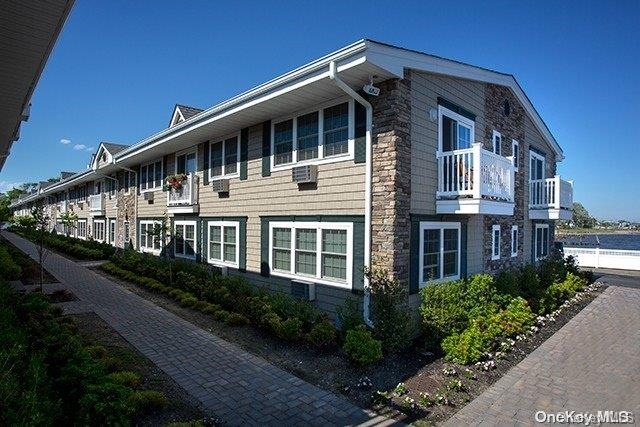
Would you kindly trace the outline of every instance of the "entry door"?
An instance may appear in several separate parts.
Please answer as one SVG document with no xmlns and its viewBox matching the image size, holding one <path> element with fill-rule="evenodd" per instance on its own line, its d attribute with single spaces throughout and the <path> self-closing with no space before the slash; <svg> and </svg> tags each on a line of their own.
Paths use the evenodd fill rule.
<svg viewBox="0 0 640 427">
<path fill-rule="evenodd" d="M 176 173 L 180 174 L 181 173 L 188 174 L 196 172 L 197 164 L 196 152 L 190 152 L 176 156 Z"/>
</svg>

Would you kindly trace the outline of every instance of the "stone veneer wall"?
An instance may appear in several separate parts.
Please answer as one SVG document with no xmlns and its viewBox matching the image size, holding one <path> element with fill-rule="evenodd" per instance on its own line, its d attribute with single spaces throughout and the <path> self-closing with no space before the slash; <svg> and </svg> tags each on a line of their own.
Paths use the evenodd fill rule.
<svg viewBox="0 0 640 427">
<path fill-rule="evenodd" d="M 484 219 L 483 247 L 485 272 L 496 273 L 505 268 L 521 265 L 527 262 L 524 258 L 523 244 L 524 240 L 525 202 L 524 192 L 528 190 L 524 175 L 525 161 L 525 124 L 526 112 L 509 88 L 488 83 L 485 87 L 485 132 L 483 143 L 486 149 L 493 150 L 493 130 L 500 132 L 502 139 L 501 151 L 503 156 L 513 156 L 512 141 L 514 139 L 519 142 L 519 154 L 517 162 L 520 171 L 515 173 L 515 183 L 514 196 L 515 204 L 513 216 L 486 215 Z M 492 252 L 492 225 L 500 224 L 501 238 L 501 256 L 499 260 L 491 260 Z M 511 257 L 511 228 L 514 224 L 518 226 L 518 257 Z M 510 114 L 505 116 L 503 106 L 506 99 L 510 104 Z"/>
<path fill-rule="evenodd" d="M 130 194 L 126 194 L 125 181 L 125 177 L 123 173 L 118 176 L 120 183 L 120 189 L 117 194 L 116 227 L 116 246 L 123 248 L 126 242 L 131 241 L 134 247 L 136 247 L 137 213 L 137 209 L 136 205 L 137 199 L 137 187 L 130 188 Z M 124 222 L 129 221 L 129 236 L 124 236 Z"/>
<path fill-rule="evenodd" d="M 391 79 L 377 85 L 381 90 L 380 95 L 369 99 L 373 107 L 372 206 L 372 263 L 374 267 L 385 268 L 398 279 L 408 283 L 410 259 L 410 239 L 411 161 L 411 100 L 410 95 L 411 85 L 409 71 L 405 71 L 404 79 Z"/>
</svg>

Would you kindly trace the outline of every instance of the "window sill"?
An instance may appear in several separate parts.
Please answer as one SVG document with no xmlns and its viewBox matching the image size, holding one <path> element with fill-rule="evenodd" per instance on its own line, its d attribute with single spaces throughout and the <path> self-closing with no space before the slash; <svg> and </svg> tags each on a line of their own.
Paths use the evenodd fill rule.
<svg viewBox="0 0 640 427">
<path fill-rule="evenodd" d="M 215 176 L 211 176 L 209 177 L 209 181 L 224 179 L 229 179 L 238 178 L 240 177 L 239 173 L 233 173 L 235 174 L 221 175 Z"/>
<path fill-rule="evenodd" d="M 460 276 L 459 274 L 454 276 L 449 276 L 420 283 L 418 288 L 422 288 L 426 286 L 444 283 L 452 281 L 460 280 Z"/>
<path fill-rule="evenodd" d="M 174 256 L 177 258 L 179 258 L 191 260 L 195 260 L 196 259 L 196 255 L 187 255 L 179 254 L 175 253 Z"/>
<path fill-rule="evenodd" d="M 273 165 L 273 157 L 271 164 L 271 171 L 275 172 L 289 170 L 295 167 L 310 165 L 316 165 L 334 163 L 345 161 L 353 160 L 354 158 L 353 153 L 347 153 L 345 154 L 337 155 L 316 159 L 278 165 Z"/>
<path fill-rule="evenodd" d="M 274 276 L 279 277 L 287 278 L 292 280 L 296 280 L 335 287 L 345 289 L 352 289 L 351 283 L 343 282 L 333 281 L 325 279 L 309 276 L 293 274 L 281 271 L 271 269 L 270 274 Z"/>
<path fill-rule="evenodd" d="M 208 259 L 208 263 L 214 266 L 219 267 L 224 267 L 239 268 L 239 267 L 238 263 L 231 263 L 213 259 Z"/>
</svg>

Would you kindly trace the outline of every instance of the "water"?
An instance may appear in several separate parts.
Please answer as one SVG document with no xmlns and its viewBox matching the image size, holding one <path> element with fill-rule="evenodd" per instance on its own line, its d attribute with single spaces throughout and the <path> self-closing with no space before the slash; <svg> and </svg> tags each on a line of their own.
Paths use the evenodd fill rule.
<svg viewBox="0 0 640 427">
<path fill-rule="evenodd" d="M 640 250 L 640 234 L 617 234 L 595 233 L 594 234 L 578 235 L 561 235 L 556 237 L 556 240 L 559 240 L 563 242 L 565 246 L 574 247 L 598 247 L 606 249 Z"/>
</svg>

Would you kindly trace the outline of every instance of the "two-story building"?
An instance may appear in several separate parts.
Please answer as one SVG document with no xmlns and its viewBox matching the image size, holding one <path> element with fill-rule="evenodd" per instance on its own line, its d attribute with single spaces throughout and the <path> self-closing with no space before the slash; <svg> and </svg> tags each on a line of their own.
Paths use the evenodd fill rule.
<svg viewBox="0 0 640 427">
<path fill-rule="evenodd" d="M 564 158 L 562 150 L 514 76 L 369 40 L 361 40 L 205 110 L 176 105 L 168 127 L 130 146 L 102 143 L 86 171 L 72 175 L 15 203 L 16 212 L 37 202 L 59 207 L 61 201 L 80 218 L 72 233 L 81 239 L 90 237 L 122 247 L 129 241 L 137 250 L 160 254 L 162 243 L 148 233 L 156 222 L 169 218 L 172 255 L 222 268 L 226 274 L 241 274 L 256 285 L 314 300 L 318 307 L 332 314 L 348 298 L 362 298 L 366 318 L 369 297 L 362 267 L 370 265 L 386 269 L 409 286 L 412 304 L 417 305 L 419 289 L 430 283 L 532 263 L 550 254 L 555 220 L 571 218 L 572 184 L 556 174 L 556 163 Z M 59 209 L 51 217 L 55 225 Z"/>
</svg>

